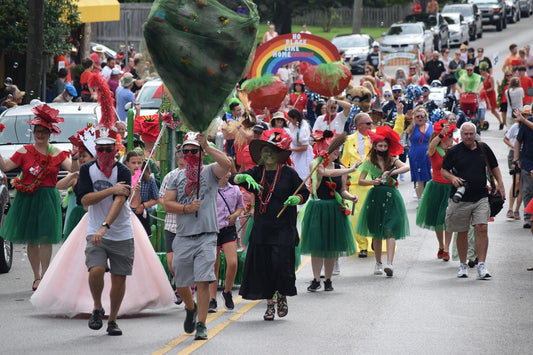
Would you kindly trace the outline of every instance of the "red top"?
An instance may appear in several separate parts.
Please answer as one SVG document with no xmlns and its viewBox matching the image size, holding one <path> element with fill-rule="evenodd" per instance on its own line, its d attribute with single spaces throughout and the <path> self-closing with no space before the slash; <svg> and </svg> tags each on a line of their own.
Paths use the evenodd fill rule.
<svg viewBox="0 0 533 355">
<path fill-rule="evenodd" d="M 503 94 L 501 96 L 501 101 L 499 102 L 503 103 L 507 103 L 507 95 L 505 95 L 505 93 L 509 86 L 507 83 L 506 85 L 504 85 L 502 92 Z"/>
<path fill-rule="evenodd" d="M 422 12 L 422 8 L 420 3 L 416 3 L 412 8 L 413 15 L 414 14 L 420 14 Z"/>
<path fill-rule="evenodd" d="M 533 80 L 528 76 L 524 76 L 526 77 L 519 77 L 521 85 L 524 91 L 523 104 L 524 105 L 528 104 L 527 105 L 531 104 L 532 100 L 532 97 L 526 94 L 525 94 L 528 88 L 533 87 Z"/>
<path fill-rule="evenodd" d="M 441 174 L 442 164 L 442 163 L 444 156 L 441 156 L 437 149 L 434 154 L 430 156 L 430 160 L 433 172 L 432 180 L 438 183 L 445 184 L 451 184 L 451 182 L 443 178 Z"/>
<path fill-rule="evenodd" d="M 25 145 L 24 148 L 28 151 L 23 154 L 16 151 L 10 159 L 22 169 L 22 177 L 21 182 L 25 185 L 30 185 L 35 182 L 37 174 L 42 170 L 42 162 L 46 160 L 46 156 L 37 151 L 33 145 Z M 43 178 L 41 186 L 44 187 L 55 187 L 59 170 L 59 166 L 65 159 L 69 157 L 70 153 L 65 151 L 63 151 L 57 155 L 51 158 L 50 165 L 48 169 L 49 173 Z"/>
<path fill-rule="evenodd" d="M 62 62 L 64 63 L 63 67 L 67 70 L 68 74 L 66 80 L 68 82 L 72 82 L 71 72 L 69 67 L 69 63 L 67 59 L 64 55 L 59 55 L 56 59 L 56 63 L 58 66 L 59 68 L 59 63 Z"/>
<path fill-rule="evenodd" d="M 92 72 L 88 71 L 83 71 L 80 77 L 80 81 L 81 89 L 82 87 L 81 93 L 90 95 L 91 93 L 88 87 L 88 81 L 90 77 L 92 74 Z"/>
<path fill-rule="evenodd" d="M 302 113 L 305 109 L 306 111 L 308 99 L 306 94 L 304 93 L 296 94 L 291 92 L 290 96 L 290 100 L 289 104 L 292 105 Z"/>
</svg>

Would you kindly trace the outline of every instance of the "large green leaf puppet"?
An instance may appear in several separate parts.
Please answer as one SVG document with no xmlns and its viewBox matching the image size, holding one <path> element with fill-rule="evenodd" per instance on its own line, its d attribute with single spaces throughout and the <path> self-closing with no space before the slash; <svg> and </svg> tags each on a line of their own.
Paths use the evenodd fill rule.
<svg viewBox="0 0 533 355">
<path fill-rule="evenodd" d="M 180 110 L 178 114 L 189 128 L 199 131 L 206 130 L 243 74 L 249 60 L 253 53 L 259 18 L 255 4 L 248 0 L 155 0 L 147 21 L 143 26 L 143 34 L 147 48 L 156 69 Z"/>
</svg>

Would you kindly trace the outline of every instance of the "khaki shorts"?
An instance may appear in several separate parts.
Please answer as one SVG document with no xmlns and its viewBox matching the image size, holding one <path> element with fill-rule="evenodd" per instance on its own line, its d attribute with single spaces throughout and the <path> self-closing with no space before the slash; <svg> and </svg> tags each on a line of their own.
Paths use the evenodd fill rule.
<svg viewBox="0 0 533 355">
<path fill-rule="evenodd" d="M 490 216 L 490 209 L 487 196 L 475 202 L 460 202 L 456 203 L 450 198 L 448 202 L 448 206 L 446 212 L 446 217 L 445 221 L 446 225 L 446 231 L 453 232 L 464 232 L 468 231 L 470 225 L 487 224 Z"/>
<path fill-rule="evenodd" d="M 217 233 L 203 233 L 199 235 L 184 237 L 176 235 L 173 242 L 172 247 L 174 253 L 172 265 L 174 272 L 174 279 L 176 287 L 184 287 L 192 285 L 196 282 L 211 282 L 216 280 L 214 272 L 214 267 L 216 259 L 216 253 Z"/>
<path fill-rule="evenodd" d="M 118 241 L 114 241 L 104 238 L 98 244 L 94 245 L 92 243 L 92 234 L 86 237 L 87 242 L 85 252 L 87 269 L 89 270 L 93 267 L 98 266 L 102 266 L 107 268 L 107 262 L 109 259 L 109 269 L 111 274 L 118 275 L 131 275 L 134 258 L 134 238 Z"/>
</svg>

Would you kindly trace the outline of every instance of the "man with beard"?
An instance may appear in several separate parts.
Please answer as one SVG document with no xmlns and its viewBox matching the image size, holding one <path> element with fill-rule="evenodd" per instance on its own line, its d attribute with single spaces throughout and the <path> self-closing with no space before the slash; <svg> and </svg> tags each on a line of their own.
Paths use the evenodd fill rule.
<svg viewBox="0 0 533 355">
<path fill-rule="evenodd" d="M 173 260 L 174 280 L 179 293 L 186 306 L 186 318 L 184 324 L 185 333 L 191 333 L 196 329 L 195 340 L 207 340 L 207 334 L 206 321 L 209 303 L 209 283 L 215 282 L 214 267 L 216 256 L 216 251 L 218 227 L 216 207 L 219 180 L 227 174 L 231 167 L 231 160 L 222 152 L 208 145 L 204 135 L 193 132 L 189 132 L 185 137 L 182 149 L 185 162 L 185 169 L 179 171 L 170 178 L 164 198 L 165 211 L 178 214 L 176 232 L 172 247 L 174 254 Z M 205 154 L 209 154 L 215 163 L 203 167 L 201 163 Z M 189 285 L 196 284 L 197 290 L 197 303 L 195 303 Z"/>
<path fill-rule="evenodd" d="M 88 211 L 87 245 L 85 251 L 86 263 L 89 273 L 89 285 L 94 303 L 94 308 L 88 324 L 90 329 L 99 330 L 102 326 L 102 319 L 105 313 L 102 307 L 101 296 L 104 286 L 104 275 L 107 269 L 111 272 L 110 310 L 107 331 L 108 335 L 123 335 L 116 322 L 118 312 L 125 293 L 126 276 L 131 275 L 134 256 L 134 248 L 133 231 L 130 218 L 130 208 L 127 199 L 131 190 L 131 176 L 130 169 L 115 159 L 117 151 L 116 142 L 117 133 L 114 127 L 99 126 L 96 131 L 95 147 L 97 156 L 97 160 L 83 165 L 80 169 L 78 185 L 78 204 L 82 204 Z"/>
</svg>

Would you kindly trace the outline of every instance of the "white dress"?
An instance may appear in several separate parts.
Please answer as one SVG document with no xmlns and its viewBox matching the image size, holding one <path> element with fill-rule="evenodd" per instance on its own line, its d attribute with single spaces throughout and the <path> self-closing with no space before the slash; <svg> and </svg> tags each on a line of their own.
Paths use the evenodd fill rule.
<svg viewBox="0 0 533 355">
<path fill-rule="evenodd" d="M 294 163 L 294 167 L 298 174 L 301 179 L 303 180 L 308 176 L 309 172 L 309 165 L 312 160 L 314 156 L 313 151 L 311 145 L 311 130 L 310 126 L 306 120 L 302 120 L 301 126 L 299 130 L 296 126 L 289 122 L 289 133 L 292 139 L 291 148 L 296 148 L 304 146 L 308 148 L 304 151 L 292 151 L 291 157 Z"/>
</svg>

